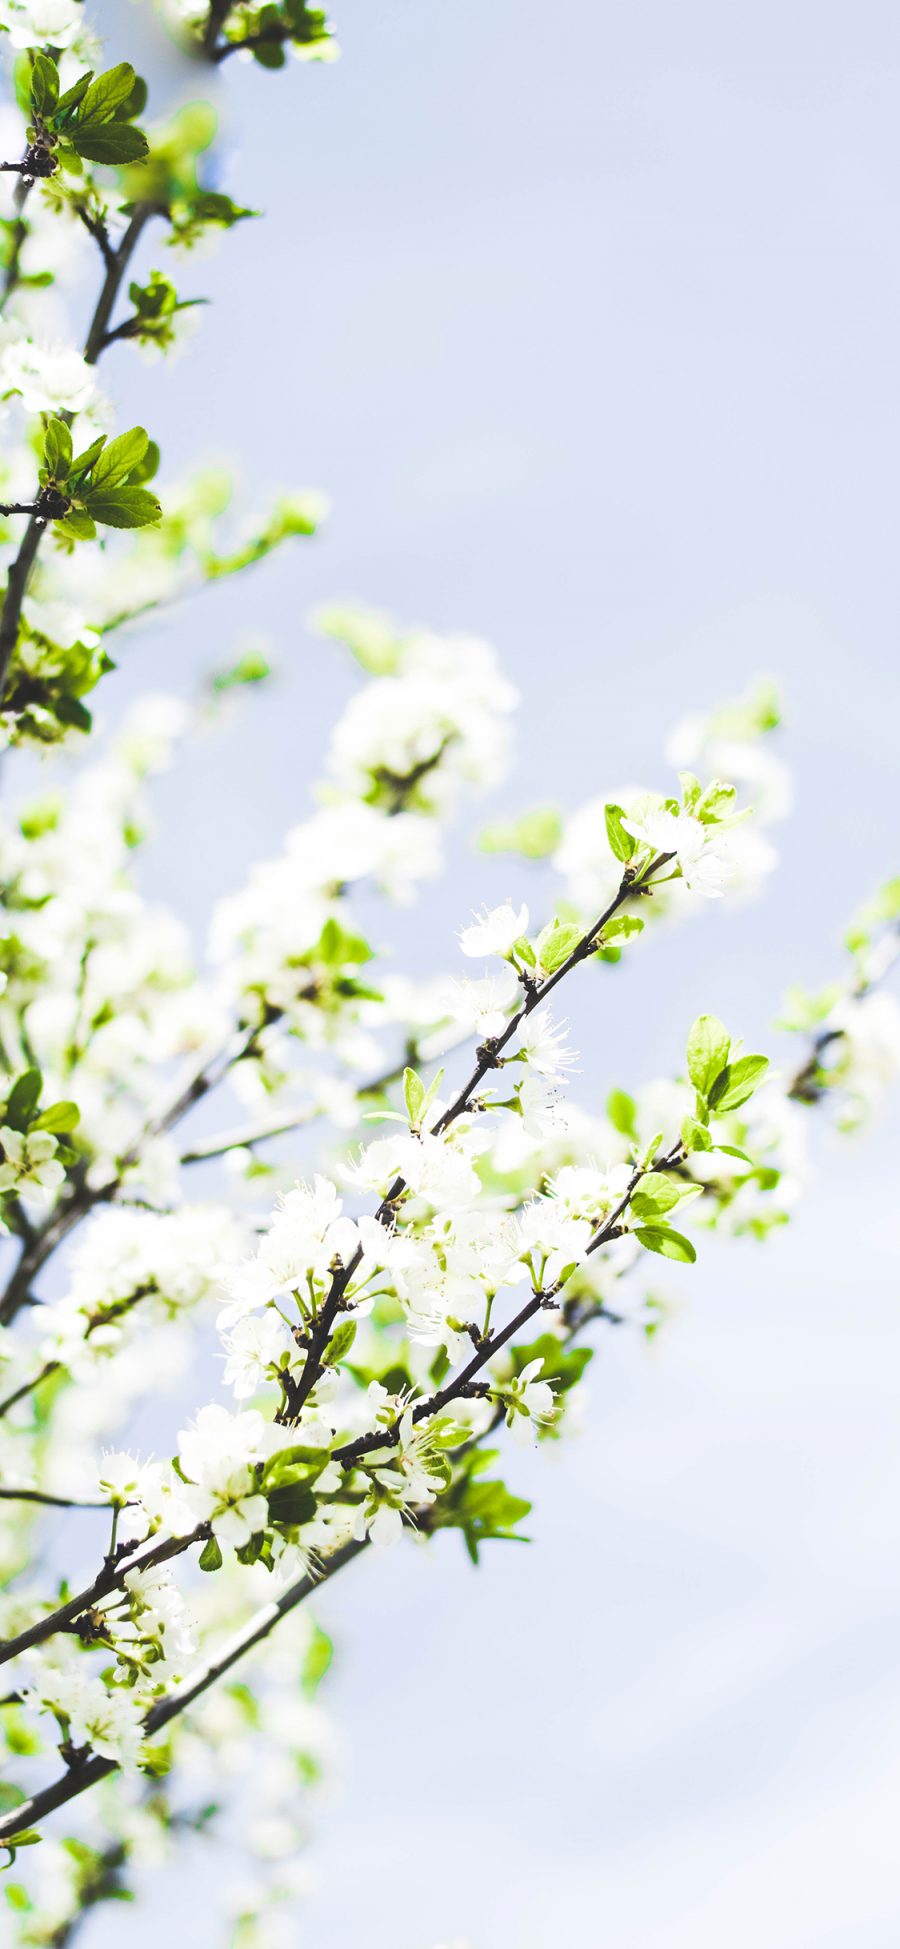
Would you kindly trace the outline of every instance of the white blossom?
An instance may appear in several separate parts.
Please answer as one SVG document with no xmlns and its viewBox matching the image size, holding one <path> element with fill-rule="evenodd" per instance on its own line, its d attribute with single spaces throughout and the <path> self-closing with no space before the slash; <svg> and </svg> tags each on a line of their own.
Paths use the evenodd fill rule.
<svg viewBox="0 0 900 1949">
<path fill-rule="evenodd" d="M 518 938 L 526 932 L 528 924 L 528 909 L 524 905 L 516 909 L 509 900 L 493 909 L 484 908 L 480 915 L 475 915 L 471 924 L 461 931 L 459 941 L 463 953 L 472 958 L 487 957 L 493 955 L 508 956 Z"/>
<path fill-rule="evenodd" d="M 41 344 L 25 338 L 0 342 L 0 392 L 20 394 L 26 412 L 82 412 L 93 405 L 97 398 L 97 382 L 93 368 L 75 348 L 62 344 Z"/>
<path fill-rule="evenodd" d="M 4 1125 L 0 1130 L 0 1142 L 3 1152 L 3 1160 L 0 1164 L 0 1191 L 17 1190 L 32 1196 L 52 1193 L 65 1179 L 65 1169 L 56 1156 L 57 1140 L 51 1133 L 39 1131 L 24 1133 Z"/>
<path fill-rule="evenodd" d="M 46 1706 L 64 1716 L 68 1724 L 68 1736 L 73 1747 L 88 1746 L 94 1753 L 114 1761 L 125 1770 L 136 1770 L 143 1743 L 142 1708 L 135 1694 L 122 1688 L 109 1689 L 101 1679 L 72 1668 L 42 1672 L 33 1689 Z"/>
<path fill-rule="evenodd" d="M 525 1018 L 518 1029 L 518 1047 L 526 1057 L 530 1068 L 548 1080 L 558 1080 L 575 1065 L 578 1056 L 566 1044 L 567 1025 L 554 1022 L 550 1008 L 544 1005 Z"/>
<path fill-rule="evenodd" d="M 262 1416 L 252 1410 L 233 1415 L 214 1402 L 202 1408 L 191 1425 L 179 1435 L 179 1462 L 187 1483 L 180 1485 L 176 1495 L 187 1517 L 186 1527 L 208 1520 L 219 1540 L 238 1549 L 248 1542 L 254 1534 L 264 1528 L 269 1517 L 266 1499 L 258 1490 L 258 1477 L 255 1464 L 261 1455 L 265 1426 Z"/>
<path fill-rule="evenodd" d="M 732 877 L 729 847 L 730 835 L 723 833 L 719 827 L 708 825 L 686 812 L 675 813 L 651 802 L 624 818 L 625 829 L 656 855 L 674 855 L 687 888 L 709 897 L 719 897 Z"/>
<path fill-rule="evenodd" d="M 8 31 L 12 45 L 17 48 L 42 47 L 48 43 L 63 49 L 72 44 L 84 26 L 84 9 L 78 0 L 0 0 L 0 27 Z"/>
</svg>

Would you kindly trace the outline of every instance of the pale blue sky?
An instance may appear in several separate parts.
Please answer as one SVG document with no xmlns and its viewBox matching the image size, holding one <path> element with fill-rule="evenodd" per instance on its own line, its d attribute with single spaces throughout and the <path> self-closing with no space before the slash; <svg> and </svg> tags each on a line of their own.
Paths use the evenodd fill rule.
<svg viewBox="0 0 900 1949">
<path fill-rule="evenodd" d="M 189 680 L 260 623 L 286 671 L 281 697 L 254 699 L 243 728 L 204 748 L 198 776 L 169 780 L 151 880 L 192 918 L 301 812 L 322 736 L 347 687 L 347 671 L 305 631 L 305 613 L 324 596 L 354 594 L 416 619 L 491 636 L 523 693 L 519 771 L 496 803 L 586 796 L 611 777 L 656 777 L 666 730 L 681 711 L 741 688 L 760 668 L 784 679 L 798 806 L 780 838 L 784 864 L 766 902 L 661 941 L 609 990 L 611 1016 L 571 1000 L 587 1098 L 671 1064 L 693 1013 L 711 1006 L 758 1042 L 788 981 L 828 978 L 845 914 L 896 865 L 897 671 L 898 13 L 888 5 L 613 5 L 341 0 L 342 63 L 273 77 L 229 64 L 222 93 L 228 188 L 269 213 L 186 276 L 215 301 L 193 350 L 170 374 L 116 351 L 106 381 L 160 436 L 173 468 L 207 448 L 239 460 L 252 501 L 274 484 L 320 484 L 335 500 L 326 536 L 135 643 L 106 697 Z M 603 1345 L 586 1433 L 558 1464 L 526 1463 L 537 1499 L 533 1550 L 497 1549 L 476 1577 L 453 1544 L 367 1566 L 322 1603 L 340 1647 L 329 1699 L 348 1736 L 343 1786 L 321 1818 L 321 1887 L 296 1935 L 313 1949 L 419 1949 L 461 1933 L 478 1949 L 842 1949 L 895 1949 L 900 1908 L 891 1811 L 898 1787 L 898 1483 L 895 1114 L 865 1146 L 820 1140 L 822 1177 L 793 1229 L 767 1251 L 710 1249 L 683 1289 L 690 1306 L 651 1356 L 623 1337 Z M 519 868 L 474 859 L 462 834 L 451 848 L 451 878 L 400 924 L 416 966 L 444 965 L 453 928 L 483 893 L 520 890 Z M 150 1921 L 128 1917 L 129 1941 L 156 1941 L 163 1908 L 170 1940 L 213 1949 L 199 1856 L 194 1876 L 151 1894 Z M 118 55 L 135 47 L 166 89 L 184 87 L 147 6 L 95 5 Z M 122 1939 L 120 1914 L 93 1926 L 98 1949 Z"/>
</svg>

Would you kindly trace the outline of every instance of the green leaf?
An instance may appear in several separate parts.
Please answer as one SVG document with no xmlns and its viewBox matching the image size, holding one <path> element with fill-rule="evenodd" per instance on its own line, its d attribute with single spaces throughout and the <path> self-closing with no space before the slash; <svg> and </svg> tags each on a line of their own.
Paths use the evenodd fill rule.
<svg viewBox="0 0 900 1949">
<path fill-rule="evenodd" d="M 750 1055 L 742 1058 L 722 1071 L 709 1093 L 710 1106 L 718 1114 L 723 1114 L 738 1108 L 755 1092 L 769 1066 L 767 1057 L 760 1055 Z"/>
<path fill-rule="evenodd" d="M 5 1865 L 7 1869 L 11 1866 L 15 1858 L 16 1850 L 21 1847 L 38 1845 L 44 1837 L 35 1829 L 24 1829 L 14 1834 L 3 1838 L 0 1842 L 0 1846 L 8 1851 L 9 1859 Z"/>
<path fill-rule="evenodd" d="M 205 1544 L 199 1558 L 199 1568 L 206 1573 L 216 1571 L 222 1567 L 223 1558 L 220 1546 L 215 1536 L 211 1535 Z"/>
<path fill-rule="evenodd" d="M 91 714 L 77 697 L 64 695 L 56 702 L 56 713 L 59 721 L 87 733 L 93 728 Z"/>
<path fill-rule="evenodd" d="M 611 850 L 616 858 L 625 864 L 630 860 L 636 848 L 636 840 L 624 827 L 624 812 L 622 807 L 612 803 L 605 806 L 605 819 L 607 836 Z"/>
<path fill-rule="evenodd" d="M 337 1366 L 346 1356 L 353 1344 L 356 1335 L 357 1323 L 354 1319 L 347 1319 L 340 1324 L 330 1338 L 323 1352 L 323 1363 L 332 1367 Z"/>
<path fill-rule="evenodd" d="M 730 1050 L 730 1038 L 721 1021 L 713 1015 L 701 1015 L 694 1022 L 689 1032 L 687 1046 L 687 1064 L 690 1080 L 701 1097 L 706 1101 L 712 1086 L 727 1063 Z"/>
<path fill-rule="evenodd" d="M 160 450 L 158 445 L 154 440 L 149 440 L 143 459 L 130 471 L 129 484 L 133 486 L 142 485 L 154 478 L 158 470 L 160 462 Z"/>
<path fill-rule="evenodd" d="M 538 964 L 545 973 L 552 974 L 561 967 L 581 939 L 583 930 L 577 925 L 556 918 L 543 929 L 536 942 L 536 955 Z"/>
<path fill-rule="evenodd" d="M 688 1199 L 698 1195 L 700 1187 L 679 1182 L 663 1173 L 649 1172 L 640 1182 L 631 1199 L 631 1208 L 637 1217 L 650 1219 L 663 1214 Z"/>
<path fill-rule="evenodd" d="M 45 465 L 50 475 L 58 482 L 66 480 L 72 461 L 73 445 L 70 429 L 62 419 L 54 418 L 49 422 L 44 436 L 43 455 Z"/>
<path fill-rule="evenodd" d="M 305 1653 L 301 1673 L 301 1681 L 304 1691 L 310 1696 L 314 1696 L 333 1659 L 333 1644 L 330 1637 L 315 1623 L 312 1628 L 312 1636 Z"/>
<path fill-rule="evenodd" d="M 252 52 L 255 59 L 259 64 L 269 69 L 280 69 L 286 64 L 286 57 L 283 46 L 276 42 L 261 42 L 252 47 Z"/>
<path fill-rule="evenodd" d="M 81 498 L 90 517 L 99 524 L 121 529 L 131 529 L 153 524 L 161 518 L 161 507 L 155 497 L 143 488 L 126 486 L 97 492 L 92 489 L 83 491 Z"/>
<path fill-rule="evenodd" d="M 57 106 L 59 95 L 59 74 L 55 61 L 45 53 L 39 52 L 33 56 L 31 84 L 31 100 L 35 114 L 45 120 L 51 115 Z"/>
<path fill-rule="evenodd" d="M 670 1259 L 686 1263 L 694 1263 L 696 1259 L 696 1252 L 692 1243 L 680 1233 L 665 1225 L 649 1225 L 636 1228 L 635 1235 L 641 1244 L 648 1250 Z"/>
<path fill-rule="evenodd" d="M 83 129 L 79 126 L 74 129 L 69 138 L 72 148 L 85 159 L 102 164 L 122 164 L 143 161 L 147 156 L 149 147 L 146 136 L 138 129 L 126 124 L 114 122 Z"/>
<path fill-rule="evenodd" d="M 734 784 L 715 779 L 707 786 L 695 808 L 695 816 L 705 823 L 715 823 L 732 812 L 736 795 Z"/>
<path fill-rule="evenodd" d="M 487 1540 L 526 1540 L 517 1537 L 515 1527 L 530 1511 L 530 1503 L 511 1494 L 502 1480 L 479 1480 L 479 1471 L 495 1458 L 496 1451 L 484 1451 L 472 1459 L 469 1473 L 453 1486 L 450 1492 L 437 1506 L 439 1524 L 462 1529 L 468 1553 L 473 1563 L 478 1564 L 480 1545 Z"/>
<path fill-rule="evenodd" d="M 78 479 L 90 471 L 106 444 L 106 435 L 100 435 L 81 453 L 72 459 L 70 472 Z"/>
<path fill-rule="evenodd" d="M 79 106 L 87 93 L 93 79 L 93 71 L 88 70 L 57 100 L 54 120 L 57 126 L 63 126 Z"/>
<path fill-rule="evenodd" d="M 425 1086 L 414 1069 L 406 1067 L 403 1073 L 403 1091 L 410 1127 L 414 1129 L 419 1127 L 422 1108 L 425 1098 Z"/>
<path fill-rule="evenodd" d="M 606 1115 L 613 1127 L 622 1134 L 631 1138 L 636 1137 L 636 1103 L 632 1097 L 620 1089 L 614 1088 L 607 1098 L 605 1108 Z"/>
<path fill-rule="evenodd" d="M 32 1128 L 53 1133 L 66 1133 L 77 1127 L 80 1119 L 80 1110 L 75 1102 L 68 1100 L 61 1100 L 43 1111 L 34 1121 Z"/>
<path fill-rule="evenodd" d="M 495 823 L 484 828 L 478 838 L 479 849 L 485 853 L 511 852 L 533 859 L 545 858 L 556 850 L 562 837 L 563 823 L 560 813 L 555 806 L 540 806 L 527 811 L 515 820 Z"/>
<path fill-rule="evenodd" d="M 270 1521 L 278 1524 L 292 1527 L 302 1525 L 314 1518 L 317 1506 L 314 1492 L 303 1482 L 279 1485 L 270 1491 L 267 1498 Z"/>
<path fill-rule="evenodd" d="M 19 1077 L 14 1085 L 7 1102 L 4 1120 L 10 1127 L 19 1131 L 26 1131 L 33 1116 L 40 1098 L 43 1081 L 41 1071 L 33 1067 L 28 1069 Z"/>
<path fill-rule="evenodd" d="M 91 478 L 91 494 L 101 488 L 109 489 L 119 486 L 144 459 L 149 445 L 149 437 L 143 427 L 134 427 L 108 442 L 93 466 Z"/>
<path fill-rule="evenodd" d="M 123 62 L 93 78 L 83 96 L 80 105 L 79 126 L 88 123 L 107 123 L 117 108 L 132 95 L 136 78 L 135 71 L 131 63 Z"/>
<path fill-rule="evenodd" d="M 83 509 L 72 509 L 64 518 L 54 523 L 54 532 L 77 542 L 96 538 L 96 525 L 92 518 Z"/>
<path fill-rule="evenodd" d="M 528 1345 L 519 1344 L 509 1350 L 516 1375 L 533 1359 L 539 1358 L 543 1361 L 539 1379 L 554 1383 L 556 1391 L 565 1392 L 579 1383 L 586 1368 L 593 1357 L 593 1350 L 585 1347 L 569 1348 L 554 1335 L 547 1333 Z"/>
<path fill-rule="evenodd" d="M 618 914 L 605 923 L 599 938 L 604 947 L 621 938 L 627 939 L 639 934 L 644 928 L 644 920 L 636 915 Z"/>
</svg>

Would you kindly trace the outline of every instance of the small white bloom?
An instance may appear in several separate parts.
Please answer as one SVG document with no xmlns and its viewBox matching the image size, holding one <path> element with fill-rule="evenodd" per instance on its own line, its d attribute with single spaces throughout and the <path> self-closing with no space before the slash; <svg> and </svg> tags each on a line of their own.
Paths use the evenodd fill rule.
<svg viewBox="0 0 900 1949">
<path fill-rule="evenodd" d="M 120 1688 L 109 1691 L 100 1677 L 89 1677 L 76 1668 L 44 1670 L 37 1679 L 33 1689 L 44 1705 L 58 1712 L 68 1720 L 70 1741 L 74 1747 L 86 1745 L 95 1753 L 113 1760 L 127 1771 L 136 1768 L 140 1757 L 143 1739 L 142 1710 L 133 1692 Z"/>
<path fill-rule="evenodd" d="M 12 45 L 17 48 L 42 47 L 49 43 L 60 48 L 69 47 L 84 24 L 84 8 L 75 0 L 0 0 L 0 27 L 8 31 Z"/>
<path fill-rule="evenodd" d="M 5 1125 L 0 1130 L 0 1143 L 3 1149 L 4 1160 L 0 1166 L 0 1191 L 18 1189 L 33 1193 L 50 1193 L 64 1181 L 65 1169 L 56 1157 L 57 1140 L 51 1133 L 38 1131 L 26 1135 Z"/>
<path fill-rule="evenodd" d="M 566 1046 L 566 1024 L 555 1024 L 549 1007 L 543 1006 L 524 1019 L 518 1033 L 519 1045 L 531 1068 L 549 1080 L 557 1079 L 573 1067 L 578 1055 Z"/>
<path fill-rule="evenodd" d="M 287 1346 L 287 1329 L 279 1314 L 271 1309 L 264 1312 L 260 1318 L 241 1318 L 225 1337 L 227 1356 L 224 1379 L 232 1388 L 237 1399 L 248 1399 L 263 1383 L 270 1365 L 279 1361 Z"/>
<path fill-rule="evenodd" d="M 494 909 L 484 909 L 480 915 L 475 915 L 471 924 L 461 931 L 459 939 L 462 952 L 473 959 L 495 955 L 508 957 L 516 940 L 526 932 L 528 924 L 528 908 L 524 905 L 516 910 L 509 900 Z"/>
<path fill-rule="evenodd" d="M 5 343 L 0 352 L 0 392 L 20 394 L 27 412 L 82 412 L 97 400 L 97 383 L 94 371 L 76 348 L 60 344 L 40 344 L 25 338 Z"/>
<path fill-rule="evenodd" d="M 687 888 L 709 897 L 720 897 L 731 877 L 727 836 L 719 827 L 708 825 L 686 812 L 674 813 L 663 806 L 651 803 L 641 806 L 623 819 L 624 828 L 656 855 L 674 855 Z"/>
<path fill-rule="evenodd" d="M 543 1358 L 537 1357 L 526 1364 L 507 1390 L 507 1407 L 506 1424 L 516 1441 L 526 1445 L 532 1437 L 531 1422 L 545 1423 L 551 1419 L 556 1409 L 556 1400 L 550 1383 L 536 1379 L 543 1366 Z"/>
<path fill-rule="evenodd" d="M 473 1029 L 482 1037 L 493 1037 L 502 1033 L 508 1022 L 509 1014 L 517 999 L 521 999 L 520 985 L 514 969 L 508 965 L 497 972 L 478 980 L 464 979 L 448 984 L 445 1000 L 453 1019 Z"/>
</svg>

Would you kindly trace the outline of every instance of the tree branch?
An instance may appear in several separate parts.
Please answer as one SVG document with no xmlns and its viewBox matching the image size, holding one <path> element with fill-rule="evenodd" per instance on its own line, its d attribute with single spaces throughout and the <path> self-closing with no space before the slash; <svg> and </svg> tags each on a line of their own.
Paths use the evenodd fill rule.
<svg viewBox="0 0 900 1949">
<path fill-rule="evenodd" d="M 470 1106 L 473 1097 L 525 1019 L 547 998 L 572 969 L 596 951 L 604 927 L 628 899 L 650 893 L 653 875 L 671 860 L 672 854 L 661 854 L 652 859 L 639 876 L 626 866 L 617 894 L 577 943 L 560 967 L 543 981 L 530 983 L 523 1002 L 499 1037 L 481 1046 L 474 1070 L 434 1127 L 433 1135 L 441 1135 Z M 347 1266 L 336 1272 L 319 1318 L 312 1329 L 306 1360 L 298 1379 L 290 1384 L 284 1411 L 284 1421 L 295 1421 L 322 1372 L 322 1358 L 348 1286 L 364 1255 L 360 1246 Z M 404 1179 L 397 1177 L 382 1200 L 375 1215 L 378 1221 L 388 1226 L 392 1221 L 397 1202 L 407 1189 Z"/>
<path fill-rule="evenodd" d="M 167 1131 L 215 1086 L 219 1083 L 233 1064 L 251 1052 L 265 1024 L 241 1027 L 197 1069 L 163 1109 L 150 1118 L 120 1162 L 116 1176 L 101 1188 L 91 1188 L 83 1183 L 74 1189 L 67 1203 L 61 1203 L 44 1226 L 35 1234 L 23 1252 L 0 1301 L 0 1323 L 9 1324 L 25 1301 L 34 1279 L 59 1246 L 93 1209 L 116 1198 L 127 1170 L 137 1162 L 146 1143 Z"/>
<path fill-rule="evenodd" d="M 23 1652 L 53 1636 L 122 1585 L 125 1574 L 135 1570 L 144 1570 L 171 1560 L 208 1536 L 210 1527 L 204 1523 L 185 1536 L 152 1539 L 145 1544 L 127 1544 L 113 1562 L 106 1563 L 89 1586 L 12 1638 L 0 1643 L 0 1666 Z"/>
<path fill-rule="evenodd" d="M 367 1548 L 367 1540 L 351 1539 L 327 1558 L 318 1578 L 306 1573 L 275 1600 L 260 1610 L 197 1673 L 152 1707 L 143 1724 L 148 1739 L 177 1717 L 270 1634 L 279 1622 L 325 1582 Z M 95 1755 L 68 1769 L 59 1779 L 0 1818 L 0 1842 L 13 1840 L 15 1835 L 77 1796 L 118 1768 L 115 1761 Z"/>
<path fill-rule="evenodd" d="M 10 665 L 17 643 L 22 607 L 46 523 L 33 513 L 17 554 L 8 572 L 6 591 L 0 618 L 0 699 L 3 694 Z M 84 358 L 88 364 L 95 364 L 100 354 L 110 318 L 131 258 L 150 217 L 157 212 L 157 206 L 147 203 L 136 205 L 123 237 L 107 263 L 106 273 L 84 346 Z M 60 416 L 69 424 L 74 416 L 67 413 Z"/>
<path fill-rule="evenodd" d="M 559 1280 L 550 1288 L 536 1291 L 507 1325 L 486 1335 L 465 1367 L 454 1377 L 412 1410 L 413 1423 L 429 1419 L 459 1398 L 464 1398 L 471 1384 L 492 1358 L 540 1311 L 551 1306 L 568 1281 Z M 681 1161 L 685 1153 L 680 1141 L 664 1156 L 634 1170 L 625 1194 L 593 1235 L 587 1249 L 590 1254 L 619 1235 L 619 1223 L 641 1179 L 651 1171 L 665 1171 Z M 332 1459 L 346 1469 L 352 1469 L 364 1455 L 385 1447 L 395 1447 L 400 1440 L 401 1424 L 399 1418 L 390 1428 L 358 1437 L 332 1452 Z"/>
</svg>

